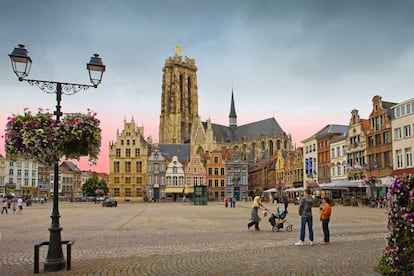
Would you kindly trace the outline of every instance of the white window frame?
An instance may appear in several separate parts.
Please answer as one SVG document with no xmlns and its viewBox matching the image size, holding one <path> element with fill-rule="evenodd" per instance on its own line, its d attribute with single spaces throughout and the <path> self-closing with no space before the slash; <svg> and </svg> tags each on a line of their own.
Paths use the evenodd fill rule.
<svg viewBox="0 0 414 276">
<path fill-rule="evenodd" d="M 403 127 L 404 129 L 404 138 L 410 137 L 412 136 L 411 129 L 411 125 L 407 125 Z"/>
<path fill-rule="evenodd" d="M 412 157 L 412 153 L 411 148 L 407 148 L 406 150 L 405 148 L 405 155 L 406 163 L 406 167 L 408 168 L 413 166 Z"/>
<path fill-rule="evenodd" d="M 396 162 L 397 168 L 403 168 L 403 163 L 402 150 L 397 150 L 396 153 Z"/>
<path fill-rule="evenodd" d="M 401 128 L 395 128 L 394 132 L 395 136 L 395 139 L 398 140 L 402 139 L 402 135 Z"/>
</svg>

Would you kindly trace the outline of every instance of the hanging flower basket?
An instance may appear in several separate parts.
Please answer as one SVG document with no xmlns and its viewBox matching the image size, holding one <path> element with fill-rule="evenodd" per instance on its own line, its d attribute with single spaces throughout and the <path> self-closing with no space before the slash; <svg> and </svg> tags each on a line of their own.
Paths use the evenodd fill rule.
<svg viewBox="0 0 414 276">
<path fill-rule="evenodd" d="M 8 157 L 12 160 L 16 160 L 17 157 L 20 157 L 37 161 L 49 165 L 56 163 L 59 159 L 61 154 L 56 121 L 52 114 L 42 109 L 38 110 L 37 114 L 32 114 L 30 110 L 25 109 L 23 115 L 18 115 L 14 114 L 8 118 L 5 134 L 5 148 Z"/>
<path fill-rule="evenodd" d="M 92 164 L 96 164 L 96 160 L 98 157 L 101 144 L 101 130 L 99 126 L 100 122 L 96 117 L 96 113 L 88 110 L 88 113 L 74 113 L 65 115 L 59 124 L 59 136 L 62 142 L 62 149 L 64 156 L 68 159 L 78 159 L 82 156 L 89 155 L 89 160 Z"/>
<path fill-rule="evenodd" d="M 100 122 L 96 117 L 96 113 L 89 110 L 86 114 L 80 113 L 66 114 L 58 124 L 51 113 L 41 109 L 34 115 L 26 108 L 23 115 L 17 115 L 13 114 L 8 120 L 5 133 L 5 149 L 8 157 L 12 160 L 16 160 L 17 157 L 38 161 L 40 163 L 51 166 L 57 162 L 63 157 L 70 159 L 78 159 L 82 156 L 89 155 L 89 160 L 91 164 L 95 164 L 98 157 L 101 144 L 101 130 L 99 126 Z"/>
</svg>

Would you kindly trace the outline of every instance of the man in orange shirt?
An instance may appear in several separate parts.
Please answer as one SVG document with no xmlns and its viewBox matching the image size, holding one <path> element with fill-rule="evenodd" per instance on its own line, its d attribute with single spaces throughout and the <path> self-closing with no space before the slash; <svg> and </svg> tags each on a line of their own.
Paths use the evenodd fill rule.
<svg viewBox="0 0 414 276">
<path fill-rule="evenodd" d="M 328 197 L 324 197 L 323 200 L 323 207 L 320 207 L 320 213 L 321 211 L 320 218 L 320 219 L 322 223 L 322 227 L 324 236 L 324 240 L 319 243 L 321 244 L 325 244 L 329 243 L 329 222 L 331 214 L 331 211 L 330 200 Z"/>
</svg>

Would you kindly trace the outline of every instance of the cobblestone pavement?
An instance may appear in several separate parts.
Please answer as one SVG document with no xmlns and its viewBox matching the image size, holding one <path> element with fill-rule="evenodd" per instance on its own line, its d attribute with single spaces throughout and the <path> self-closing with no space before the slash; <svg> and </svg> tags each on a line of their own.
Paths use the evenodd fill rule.
<svg viewBox="0 0 414 276">
<path fill-rule="evenodd" d="M 105 208 L 93 203 L 68 203 L 64 202 L 59 205 L 61 216 L 62 240 L 76 240 L 72 250 L 72 270 L 55 272 L 43 272 L 43 265 L 48 247 L 42 247 L 40 251 L 40 275 L 251 275 L 259 273 L 263 275 L 378 275 L 374 270 L 385 246 L 386 222 L 385 209 L 362 207 L 352 207 L 334 206 L 330 224 L 331 240 L 330 245 L 294 246 L 299 236 L 300 222 L 296 206 L 290 204 L 287 219 L 293 226 L 293 232 L 287 232 L 286 227 L 279 232 L 273 232 L 266 218 L 260 223 L 261 231 L 247 230 L 247 224 L 250 213 L 250 202 L 237 202 L 236 208 L 225 208 L 221 203 L 211 202 L 206 206 L 195 206 L 190 203 L 120 203 L 117 208 Z M 49 234 L 51 202 L 44 204 L 35 204 L 31 207 L 26 207 L 22 215 L 14 214 L 0 215 L 0 275 L 33 275 L 34 244 L 48 240 Z M 322 240 L 322 233 L 318 210 L 314 209 L 314 229 L 316 242 Z M 276 207 L 269 204 L 273 211 Z M 65 245 L 62 251 L 66 254 Z"/>
</svg>

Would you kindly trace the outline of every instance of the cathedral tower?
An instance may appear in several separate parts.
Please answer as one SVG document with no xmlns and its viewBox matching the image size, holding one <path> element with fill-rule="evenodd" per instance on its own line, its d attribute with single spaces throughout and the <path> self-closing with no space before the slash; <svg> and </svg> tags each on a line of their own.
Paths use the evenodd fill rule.
<svg viewBox="0 0 414 276">
<path fill-rule="evenodd" d="M 159 130 L 159 143 L 164 144 L 172 144 L 189 143 L 190 141 L 193 120 L 198 117 L 198 99 L 197 78 L 196 74 L 197 68 L 194 59 L 184 58 L 176 54 L 166 60 L 163 70 L 162 96 L 161 99 L 161 110 Z"/>
</svg>

